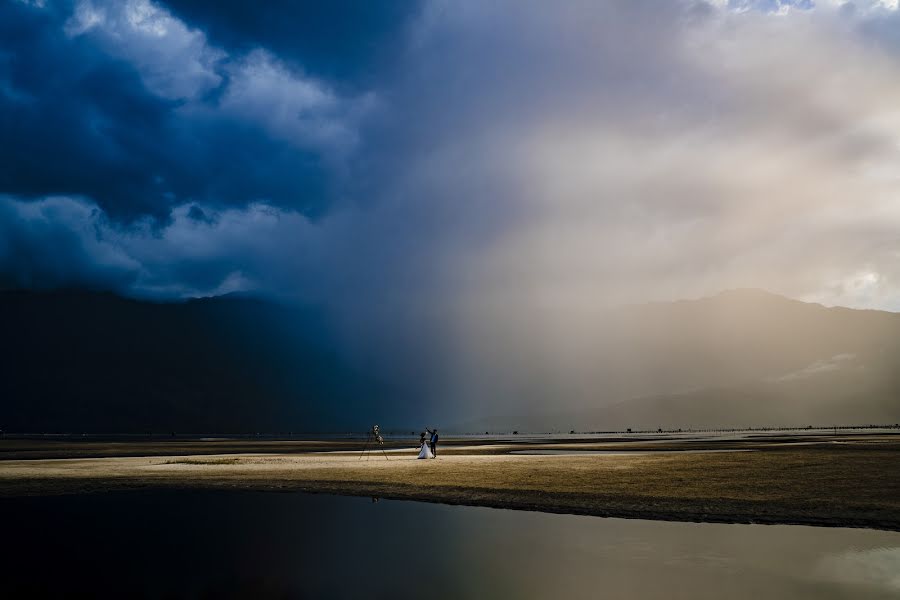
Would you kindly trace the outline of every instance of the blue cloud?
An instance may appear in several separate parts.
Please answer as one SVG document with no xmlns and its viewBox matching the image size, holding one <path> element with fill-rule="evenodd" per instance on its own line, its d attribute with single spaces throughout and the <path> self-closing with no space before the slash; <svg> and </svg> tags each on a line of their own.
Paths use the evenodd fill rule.
<svg viewBox="0 0 900 600">
<path fill-rule="evenodd" d="M 3 3 L 0 12 L 0 191 L 22 197 L 72 195 L 93 198 L 112 220 L 128 222 L 147 215 L 165 224 L 172 207 L 192 201 L 228 208 L 260 201 L 313 216 L 323 214 L 332 202 L 337 173 L 355 146 L 358 121 L 372 101 L 369 97 L 343 97 L 326 84 L 288 66 L 277 57 L 261 50 L 235 56 L 208 43 L 205 36 L 150 2 L 56 4 L 41 8 L 21 3 Z"/>
<path fill-rule="evenodd" d="M 214 42 L 234 53 L 243 53 L 259 47 L 265 48 L 289 63 L 301 66 L 317 76 L 329 79 L 342 87 L 357 88 L 372 84 L 378 73 L 403 52 L 405 39 L 404 32 L 409 22 L 419 11 L 422 0 L 393 0 L 389 2 L 362 2 L 355 0 L 333 0 L 326 2 L 311 0 L 269 0 L 264 6 L 242 1 L 199 0 L 164 0 L 164 4 L 174 13 L 188 22 L 198 24 Z"/>
<path fill-rule="evenodd" d="M 38 202 L 24 203 L 15 201 L 7 197 L 0 197 L 0 286 L 17 288 L 36 288 L 85 287 L 103 290 L 127 291 L 135 282 L 142 265 L 103 238 L 103 229 L 109 226 L 101 211 L 92 203 L 64 198 L 49 198 Z"/>
</svg>

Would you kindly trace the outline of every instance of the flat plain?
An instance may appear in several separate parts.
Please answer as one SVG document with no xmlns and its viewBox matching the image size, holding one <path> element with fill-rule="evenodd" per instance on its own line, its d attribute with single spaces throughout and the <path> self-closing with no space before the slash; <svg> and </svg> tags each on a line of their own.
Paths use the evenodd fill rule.
<svg viewBox="0 0 900 600">
<path fill-rule="evenodd" d="M 157 488 L 301 491 L 615 517 L 707 522 L 725 522 L 860 527 L 900 531 L 900 432 L 885 432 L 756 434 L 720 436 L 634 436 L 463 438 L 442 440 L 436 460 L 416 460 L 415 439 L 388 440 L 384 450 L 361 453 L 364 440 L 185 439 L 7 438 L 0 440 L 0 497 L 33 496 Z"/>
</svg>

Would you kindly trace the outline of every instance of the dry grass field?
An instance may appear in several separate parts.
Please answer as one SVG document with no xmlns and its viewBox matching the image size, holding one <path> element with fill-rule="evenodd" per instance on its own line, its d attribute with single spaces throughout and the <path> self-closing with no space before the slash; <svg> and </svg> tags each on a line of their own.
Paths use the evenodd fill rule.
<svg viewBox="0 0 900 600">
<path fill-rule="evenodd" d="M 606 516 L 691 521 L 786 523 L 900 530 L 900 435 L 788 436 L 722 440 L 565 441 L 509 442 L 459 440 L 440 445 L 438 460 L 417 460 L 408 443 L 396 442 L 386 457 L 374 452 L 360 460 L 359 442 L 178 442 L 137 445 L 122 442 L 111 444 L 6 440 L 0 442 L 0 496 L 46 495 L 160 487 L 317 492 Z M 518 451 L 578 451 L 575 455 L 525 455 Z"/>
</svg>

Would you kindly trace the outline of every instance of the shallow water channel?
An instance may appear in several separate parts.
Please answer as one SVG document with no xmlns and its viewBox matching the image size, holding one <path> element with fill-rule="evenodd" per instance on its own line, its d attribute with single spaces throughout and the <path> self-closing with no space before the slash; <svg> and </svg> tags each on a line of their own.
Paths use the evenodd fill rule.
<svg viewBox="0 0 900 600">
<path fill-rule="evenodd" d="M 99 597 L 519 598 L 817 598 L 895 598 L 900 596 L 900 533 L 858 529 L 683 523 L 614 519 L 297 493 L 174 491 L 123 492 L 0 500 L 4 518 L 4 556 L 0 566 L 5 597 L 85 595 Z"/>
</svg>

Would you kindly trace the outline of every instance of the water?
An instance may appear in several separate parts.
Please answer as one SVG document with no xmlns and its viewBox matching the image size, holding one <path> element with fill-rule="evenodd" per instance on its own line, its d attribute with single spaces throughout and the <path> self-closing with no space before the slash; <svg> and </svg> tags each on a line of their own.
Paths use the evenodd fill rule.
<svg viewBox="0 0 900 600">
<path fill-rule="evenodd" d="M 3 597 L 79 596 L 110 597 L 467 598 L 688 598 L 847 599 L 900 597 L 900 533 L 865 530 L 778 526 L 675 523 L 601 518 L 292 493 L 177 491 L 145 491 L 0 500 L 5 522 L 0 577 Z"/>
<path fill-rule="evenodd" d="M 623 450 L 619 451 L 613 450 L 594 450 L 590 449 L 578 450 L 536 449 L 534 450 L 514 450 L 509 452 L 509 454 L 518 455 L 542 455 L 565 456 L 636 456 L 652 454 L 652 455 L 689 454 L 728 453 L 741 452 L 752 452 L 756 450 L 752 449 L 693 449 L 675 450 L 633 451 Z"/>
</svg>

